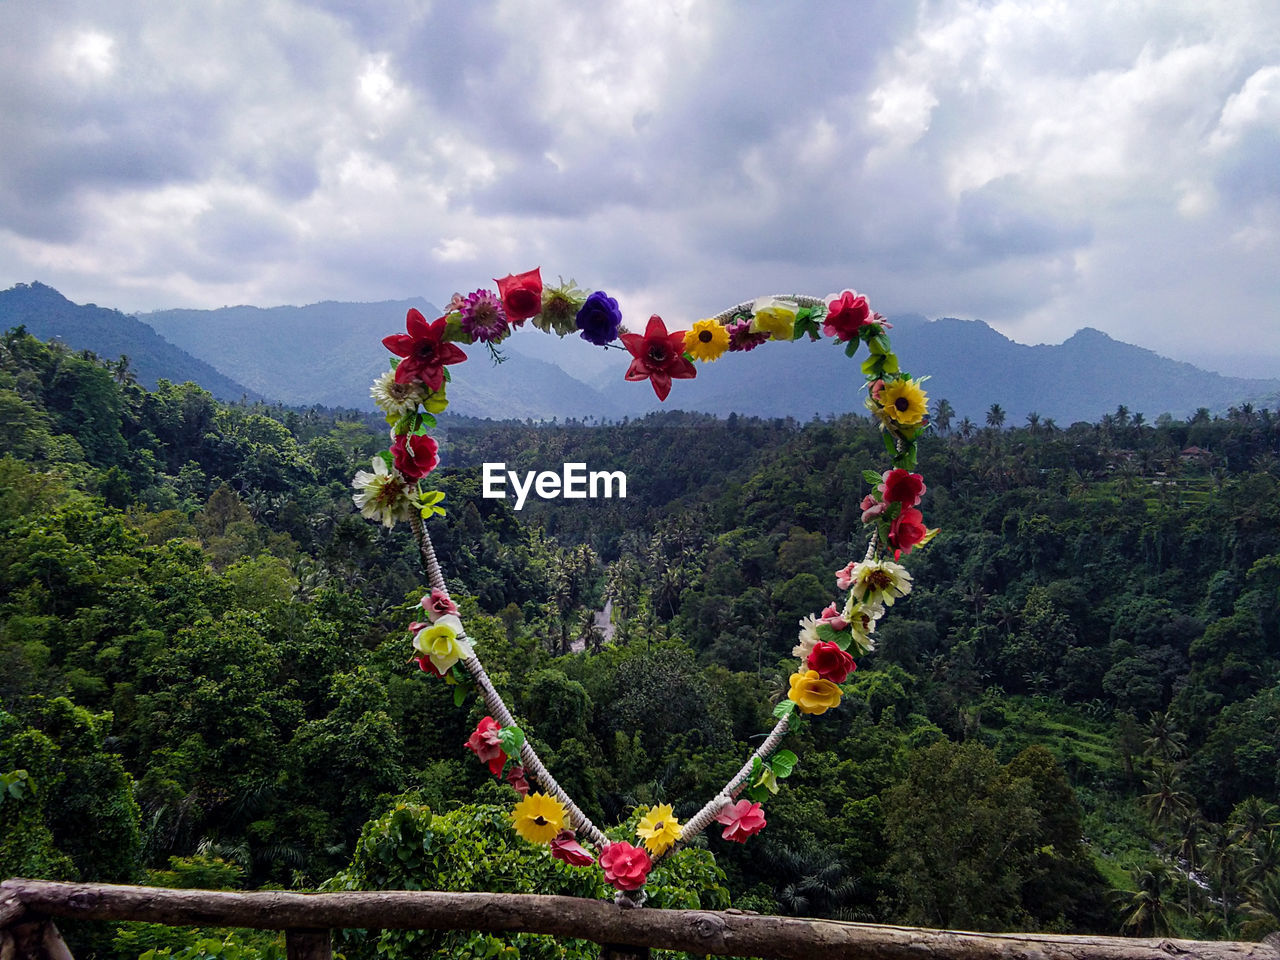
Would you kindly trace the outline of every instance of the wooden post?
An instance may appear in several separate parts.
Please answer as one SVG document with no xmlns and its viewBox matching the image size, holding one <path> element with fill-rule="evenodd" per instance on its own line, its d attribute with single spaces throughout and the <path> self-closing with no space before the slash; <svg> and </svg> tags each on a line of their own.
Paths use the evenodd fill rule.
<svg viewBox="0 0 1280 960">
<path fill-rule="evenodd" d="M 330 929 L 291 928 L 286 930 L 286 950 L 287 960 L 332 960 L 332 942 Z"/>
</svg>

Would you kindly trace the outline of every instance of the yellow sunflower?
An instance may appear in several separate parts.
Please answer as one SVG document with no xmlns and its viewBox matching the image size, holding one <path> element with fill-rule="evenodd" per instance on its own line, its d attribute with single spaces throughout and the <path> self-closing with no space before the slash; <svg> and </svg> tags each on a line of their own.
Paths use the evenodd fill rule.
<svg viewBox="0 0 1280 960">
<path fill-rule="evenodd" d="M 556 798 L 540 793 L 532 793 L 521 800 L 514 808 L 512 814 L 514 830 L 525 840 L 535 843 L 548 844 L 567 826 L 568 816 L 565 808 Z"/>
<path fill-rule="evenodd" d="M 673 807 L 669 804 L 662 804 L 650 808 L 637 824 L 636 832 L 652 855 L 659 856 L 672 846 L 682 835 L 682 827 L 673 815 Z"/>
<path fill-rule="evenodd" d="M 927 414 L 927 396 L 917 380 L 905 379 L 898 379 L 887 384 L 880 393 L 879 402 L 887 416 L 903 426 L 912 426 L 920 423 Z"/>
<path fill-rule="evenodd" d="M 728 330 L 713 319 L 704 319 L 695 322 L 692 327 L 685 335 L 684 350 L 696 360 L 703 362 L 711 362 L 716 360 L 728 349 L 730 340 Z"/>
</svg>

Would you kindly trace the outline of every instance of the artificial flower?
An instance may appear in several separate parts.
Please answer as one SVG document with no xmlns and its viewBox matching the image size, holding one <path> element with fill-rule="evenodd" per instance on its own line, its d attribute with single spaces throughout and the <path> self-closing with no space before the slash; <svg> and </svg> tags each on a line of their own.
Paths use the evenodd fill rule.
<svg viewBox="0 0 1280 960">
<path fill-rule="evenodd" d="M 728 841 L 745 843 L 747 838 L 761 831 L 766 825 L 766 820 L 760 803 L 743 799 L 733 803 L 726 804 L 716 816 L 716 822 L 726 825 L 721 837 Z"/>
<path fill-rule="evenodd" d="M 351 499 L 365 517 L 378 520 L 390 529 L 396 521 L 406 521 L 411 518 L 413 506 L 408 494 L 408 488 L 404 478 L 389 468 L 381 455 L 372 458 L 373 471 L 358 471 L 351 484 L 357 491 Z"/>
<path fill-rule="evenodd" d="M 703 319 L 695 322 L 690 330 L 685 334 L 684 350 L 700 362 L 714 362 L 729 348 L 730 337 L 726 328 L 713 319 Z"/>
<path fill-rule="evenodd" d="M 801 627 L 798 644 L 793 648 L 792 654 L 803 661 L 807 659 L 814 646 L 819 642 L 820 638 L 817 632 L 818 618 L 810 615 L 798 621 Z"/>
<path fill-rule="evenodd" d="M 633 358 L 624 378 L 629 381 L 650 380 L 656 394 L 660 400 L 665 400 L 671 390 L 671 379 L 688 379 L 696 376 L 696 371 L 692 363 L 682 356 L 685 331 L 668 332 L 662 319 L 654 314 L 649 321 L 644 335 L 624 333 L 620 336 Z"/>
<path fill-rule="evenodd" d="M 581 332 L 581 338 L 599 346 L 603 346 L 617 339 L 622 317 L 617 301 L 602 291 L 597 291 L 588 296 L 576 314 L 575 325 Z"/>
<path fill-rule="evenodd" d="M 541 314 L 533 319 L 534 326 L 545 332 L 553 332 L 562 337 L 576 330 L 576 316 L 586 300 L 586 292 L 578 289 L 572 279 L 566 283 L 562 278 L 556 287 L 544 288 Z"/>
<path fill-rule="evenodd" d="M 421 517 L 425 519 L 437 515 L 444 516 L 447 512 L 441 504 L 445 497 L 444 491 L 427 491 L 419 494 L 413 499 L 419 509 Z"/>
<path fill-rule="evenodd" d="M 507 755 L 502 747 L 499 735 L 502 729 L 491 716 L 486 716 L 479 723 L 476 729 L 465 742 L 465 746 L 473 751 L 479 759 L 487 764 L 491 773 L 496 776 L 500 774 L 507 761 Z"/>
<path fill-rule="evenodd" d="M 508 317 L 502 301 L 491 292 L 481 289 L 468 295 L 461 311 L 460 325 L 463 331 L 474 340 L 486 343 L 502 341 L 510 331 Z"/>
<path fill-rule="evenodd" d="M 514 828 L 521 837 L 531 842 L 542 844 L 550 843 L 568 824 L 568 815 L 566 809 L 556 798 L 540 793 L 531 793 L 516 804 L 512 814 Z"/>
<path fill-rule="evenodd" d="M 827 298 L 828 312 L 823 324 L 823 333 L 839 342 L 845 342 L 856 338 L 861 328 L 875 322 L 875 316 L 871 310 L 866 297 L 851 290 L 845 290 L 840 295 Z"/>
<path fill-rule="evenodd" d="M 438 678 L 443 678 L 444 674 L 437 669 L 430 659 L 424 655 L 419 655 L 413 658 L 417 663 L 421 670 L 430 674 Z"/>
<path fill-rule="evenodd" d="M 818 617 L 818 622 L 826 624 L 839 633 L 848 627 L 848 623 L 840 610 L 833 604 L 829 604 Z"/>
<path fill-rule="evenodd" d="M 429 657 L 441 674 L 446 673 L 457 661 L 472 656 L 472 650 L 464 637 L 461 621 L 454 615 L 445 615 L 436 620 L 434 624 L 418 632 L 413 640 L 413 646 L 420 653 Z"/>
<path fill-rule="evenodd" d="M 507 773 L 505 779 L 510 786 L 523 796 L 527 796 L 530 791 L 530 787 L 526 779 L 524 765 L 517 764 L 513 764 Z"/>
<path fill-rule="evenodd" d="M 429 324 L 417 308 L 410 308 L 407 314 L 406 325 L 407 333 L 388 336 L 381 341 L 389 351 L 402 358 L 395 371 L 396 382 L 405 383 L 420 380 L 431 390 L 440 390 L 444 381 L 444 366 L 467 360 L 466 354 L 454 344 L 444 342 L 443 338 L 448 322 L 446 317 L 441 317 Z"/>
<path fill-rule="evenodd" d="M 820 640 L 808 655 L 806 663 L 810 670 L 816 671 L 820 677 L 836 684 L 844 683 L 850 673 L 856 670 L 856 665 L 851 655 L 834 643 Z"/>
<path fill-rule="evenodd" d="M 393 422 L 406 414 L 416 411 L 418 405 L 426 399 L 428 394 L 422 384 L 417 382 L 401 383 L 395 382 L 395 370 L 388 370 L 373 381 L 370 394 L 375 403 L 387 416 L 389 421 Z"/>
<path fill-rule="evenodd" d="M 788 341 L 793 339 L 797 309 L 794 304 L 771 297 L 757 299 L 753 305 L 753 316 L 750 329 L 753 333 L 769 335 L 775 340 Z"/>
<path fill-rule="evenodd" d="M 885 503 L 901 503 L 909 507 L 917 505 L 926 491 L 922 476 L 901 468 L 894 468 L 884 473 L 878 489 Z"/>
<path fill-rule="evenodd" d="M 446 615 L 457 615 L 458 607 L 445 592 L 437 588 L 433 588 L 429 594 L 421 599 L 420 605 L 433 622 Z"/>
<path fill-rule="evenodd" d="M 788 698 L 794 702 L 802 713 L 819 715 L 839 705 L 842 694 L 841 688 L 834 683 L 819 676 L 817 671 L 811 669 L 791 674 Z"/>
<path fill-rule="evenodd" d="M 847 565 L 835 574 L 838 589 L 843 590 L 849 589 L 853 581 L 855 574 L 855 570 L 858 565 L 856 561 L 850 561 Z"/>
<path fill-rule="evenodd" d="M 910 506 L 905 506 L 897 518 L 893 520 L 890 527 L 889 542 L 894 549 L 896 559 L 909 552 L 916 546 L 925 541 L 928 533 L 923 521 L 923 516 L 919 510 Z"/>
<path fill-rule="evenodd" d="M 576 833 L 570 829 L 560 831 L 550 842 L 551 852 L 553 857 L 573 866 L 588 866 L 595 862 L 595 857 L 578 843 L 576 839 Z"/>
<path fill-rule="evenodd" d="M 891 607 L 897 598 L 908 594 L 912 588 L 912 578 L 908 571 L 899 564 L 887 560 L 859 562 L 853 566 L 850 583 L 852 595 L 865 604 L 881 604 Z"/>
<path fill-rule="evenodd" d="M 396 469 L 408 480 L 419 480 L 435 469 L 439 462 L 437 441 L 427 435 L 396 435 L 390 449 Z"/>
<path fill-rule="evenodd" d="M 886 416 L 904 426 L 912 426 L 922 422 L 927 413 L 927 395 L 919 385 L 920 381 L 906 378 L 901 378 L 889 382 L 880 393 L 879 402 Z"/>
<path fill-rule="evenodd" d="M 882 515 L 887 509 L 889 505 L 887 502 L 879 500 L 872 494 L 868 494 L 863 499 L 860 505 L 862 512 L 862 522 L 866 523 L 875 517 Z"/>
<path fill-rule="evenodd" d="M 729 348 L 730 352 L 748 352 L 766 341 L 769 337 L 769 333 L 759 333 L 753 332 L 750 320 L 742 320 L 729 324 L 726 328 L 730 338 Z"/>
<path fill-rule="evenodd" d="M 852 656 L 862 656 L 874 650 L 875 642 L 871 635 L 875 628 L 879 615 L 883 613 L 883 607 L 864 608 L 851 593 L 845 611 L 850 637 L 848 649 Z"/>
<path fill-rule="evenodd" d="M 662 804 L 650 808 L 637 824 L 636 831 L 651 854 L 659 857 L 678 840 L 682 833 L 682 827 L 673 815 L 673 810 L 671 804 Z"/>
<path fill-rule="evenodd" d="M 604 872 L 606 881 L 619 890 L 630 891 L 642 888 L 653 865 L 651 858 L 644 849 L 636 847 L 625 841 L 615 841 L 607 846 L 600 854 L 599 861 Z"/>
<path fill-rule="evenodd" d="M 539 267 L 531 271 L 495 280 L 506 316 L 517 325 L 541 312 L 543 301 L 543 287 Z"/>
</svg>

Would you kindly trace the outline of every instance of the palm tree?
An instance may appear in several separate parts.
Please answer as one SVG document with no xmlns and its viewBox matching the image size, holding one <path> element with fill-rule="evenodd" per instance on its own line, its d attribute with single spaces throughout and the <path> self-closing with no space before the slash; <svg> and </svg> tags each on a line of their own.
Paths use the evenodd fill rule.
<svg viewBox="0 0 1280 960">
<path fill-rule="evenodd" d="M 1188 915 L 1192 914 L 1192 895 L 1195 888 L 1194 876 L 1201 864 L 1200 855 L 1200 844 L 1205 821 L 1198 809 L 1187 810 L 1177 819 L 1176 826 L 1178 841 L 1176 855 L 1185 867 L 1186 890 L 1187 896 L 1186 910 Z"/>
<path fill-rule="evenodd" d="M 1030 411 L 1026 416 L 1026 421 L 1030 432 L 1033 436 L 1038 433 L 1041 421 L 1039 413 L 1035 411 Z"/>
<path fill-rule="evenodd" d="M 1206 830 L 1206 840 L 1201 849 L 1204 861 L 1217 892 L 1222 913 L 1222 922 L 1225 929 L 1229 931 L 1231 926 L 1231 910 L 1238 887 L 1241 862 L 1245 850 L 1233 841 L 1230 830 L 1223 824 L 1209 824 Z"/>
<path fill-rule="evenodd" d="M 1149 793 L 1140 798 L 1152 823 L 1159 829 L 1171 824 L 1191 807 L 1191 797 L 1183 790 L 1184 785 L 1177 770 L 1164 764 L 1158 764 L 1145 781 Z"/>
<path fill-rule="evenodd" d="M 1173 872 L 1167 863 L 1155 861 L 1143 868 L 1135 868 L 1131 874 L 1136 889 L 1130 892 L 1116 891 L 1122 901 L 1123 918 L 1121 930 L 1139 935 L 1165 936 L 1172 932 L 1172 917 L 1179 909 L 1170 896 L 1174 881 Z"/>
<path fill-rule="evenodd" d="M 1153 713 L 1149 721 L 1143 745 L 1145 755 L 1161 761 L 1175 762 L 1187 756 L 1186 734 L 1178 730 L 1168 711 Z"/>
<path fill-rule="evenodd" d="M 1272 872 L 1249 887 L 1243 907 L 1249 918 L 1241 927 L 1240 935 L 1253 940 L 1259 940 L 1268 935 L 1280 930 L 1280 872 Z"/>
<path fill-rule="evenodd" d="M 1269 833 L 1273 828 L 1280 827 L 1280 810 L 1274 805 L 1254 796 L 1250 796 L 1237 807 L 1230 819 L 1233 827 L 1232 832 L 1233 841 L 1249 844 Z"/>
<path fill-rule="evenodd" d="M 963 440 L 968 440 L 972 435 L 976 426 L 971 419 L 966 416 L 961 421 L 958 426 L 958 432 Z"/>
<path fill-rule="evenodd" d="M 952 421 L 955 415 L 955 410 L 948 400 L 944 398 L 941 398 L 936 401 L 933 419 L 934 423 L 941 432 L 945 433 L 949 432 Z"/>
<path fill-rule="evenodd" d="M 986 414 L 986 424 L 990 427 L 997 429 L 1001 428 L 1005 422 L 1006 416 L 1004 409 L 997 403 L 993 403 Z"/>
</svg>

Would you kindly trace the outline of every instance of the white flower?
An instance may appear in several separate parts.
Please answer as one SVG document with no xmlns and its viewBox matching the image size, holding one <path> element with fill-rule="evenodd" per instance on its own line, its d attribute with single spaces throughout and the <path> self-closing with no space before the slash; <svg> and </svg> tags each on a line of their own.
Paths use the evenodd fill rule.
<svg viewBox="0 0 1280 960">
<path fill-rule="evenodd" d="M 390 529 L 396 521 L 407 521 L 412 517 L 413 504 L 409 496 L 409 487 L 399 473 L 389 468 L 381 456 L 373 456 L 372 461 L 373 472 L 358 471 L 351 485 L 357 490 L 352 499 L 365 518 L 378 520 Z"/>
<path fill-rule="evenodd" d="M 798 657 L 803 662 L 807 662 L 809 655 L 820 638 L 817 632 L 818 618 L 812 614 L 798 621 L 801 627 L 798 644 L 793 648 L 792 654 Z"/>
<path fill-rule="evenodd" d="M 903 566 L 888 560 L 857 563 L 854 567 L 851 588 L 851 596 L 856 597 L 865 607 L 892 606 L 896 598 L 907 595 L 912 590 L 912 578 Z"/>
<path fill-rule="evenodd" d="M 371 396 L 380 409 L 390 417 L 396 419 L 415 411 L 420 403 L 426 399 L 424 385 L 418 382 L 404 383 L 395 383 L 395 370 L 388 370 L 376 379 L 369 390 Z"/>
</svg>

